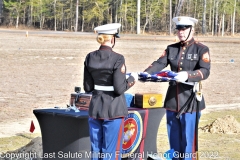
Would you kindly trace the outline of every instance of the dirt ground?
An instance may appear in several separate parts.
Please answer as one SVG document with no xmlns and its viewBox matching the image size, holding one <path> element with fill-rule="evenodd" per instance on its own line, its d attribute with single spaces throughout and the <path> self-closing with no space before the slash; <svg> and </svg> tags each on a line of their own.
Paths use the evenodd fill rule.
<svg viewBox="0 0 240 160">
<path fill-rule="evenodd" d="M 32 119 L 37 126 L 38 122 L 33 114 L 33 110 L 37 108 L 51 108 L 55 106 L 64 107 L 69 103 L 70 94 L 74 92 L 74 87 L 78 86 L 82 87 L 83 77 L 83 61 L 88 52 L 98 49 L 99 46 L 95 39 L 96 34 L 92 33 L 48 32 L 50 31 L 28 31 L 28 36 L 26 36 L 26 31 L 0 29 L 0 104 L 0 137 L 6 137 L 25 132 L 29 134 L 29 126 Z M 210 77 L 205 81 L 203 81 L 203 90 L 206 103 L 208 109 L 231 108 L 238 108 L 240 105 L 240 87 L 239 83 L 240 75 L 240 56 L 239 52 L 240 44 L 240 37 L 201 37 L 197 36 L 195 38 L 209 47 L 210 51 L 212 65 Z M 158 58 L 168 44 L 175 43 L 175 36 L 145 35 L 133 35 L 121 34 L 121 38 L 117 40 L 114 50 L 115 51 L 124 55 L 126 60 L 127 72 L 138 72 L 142 71 Z M 138 83 L 127 93 L 161 93 L 165 95 L 168 83 Z M 40 132 L 38 125 L 35 132 Z"/>
</svg>

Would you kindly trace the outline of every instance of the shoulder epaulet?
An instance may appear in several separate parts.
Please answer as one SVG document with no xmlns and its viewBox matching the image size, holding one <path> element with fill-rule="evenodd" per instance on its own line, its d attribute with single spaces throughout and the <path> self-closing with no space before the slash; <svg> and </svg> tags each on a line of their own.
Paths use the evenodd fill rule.
<svg viewBox="0 0 240 160">
<path fill-rule="evenodd" d="M 172 46 L 179 45 L 180 42 L 176 42 L 176 43 L 169 44 L 168 46 Z"/>
<path fill-rule="evenodd" d="M 205 45 L 198 41 L 195 41 L 194 43 L 200 46 L 205 47 Z"/>
</svg>

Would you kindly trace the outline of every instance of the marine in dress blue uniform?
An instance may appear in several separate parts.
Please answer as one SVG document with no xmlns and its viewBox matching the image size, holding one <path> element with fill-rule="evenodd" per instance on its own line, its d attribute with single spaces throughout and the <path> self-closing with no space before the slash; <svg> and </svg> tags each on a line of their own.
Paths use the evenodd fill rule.
<svg viewBox="0 0 240 160">
<path fill-rule="evenodd" d="M 166 110 L 167 126 L 170 148 L 175 150 L 175 159 L 194 159 L 195 157 L 193 153 L 195 153 L 195 142 L 194 140 L 195 136 L 196 110 L 198 103 L 196 98 L 192 99 L 191 103 L 186 103 L 193 93 L 194 86 L 191 84 L 199 82 L 208 78 L 210 74 L 210 59 L 209 48 L 201 43 L 197 41 L 193 38 L 194 30 L 194 26 L 197 22 L 197 19 L 190 17 L 179 16 L 181 17 L 174 17 L 172 21 L 176 23 L 177 34 L 180 41 L 174 44 L 169 45 L 163 52 L 160 56 L 158 60 L 154 61 L 144 72 L 151 74 L 158 72 L 170 65 L 171 70 L 178 73 L 178 76 L 175 77 L 177 81 L 173 81 L 169 82 L 169 86 L 165 97 L 164 106 Z M 205 102 L 203 96 L 199 104 L 199 108 L 201 112 L 205 107 Z M 183 114 L 181 114 L 179 118 L 175 118 L 183 106 L 187 108 Z M 199 116 L 200 119 L 200 113 Z"/>
<path fill-rule="evenodd" d="M 137 73 L 133 73 L 126 79 L 126 69 L 124 56 L 118 53 L 114 52 L 112 48 L 115 44 L 115 38 L 119 37 L 117 30 L 122 24 L 116 23 L 99 26 L 94 29 L 98 33 L 97 40 L 101 45 L 99 49 L 95 51 L 91 52 L 86 56 L 84 64 L 84 77 L 83 84 L 85 92 L 92 92 L 92 97 L 89 108 L 89 129 L 91 145 L 92 157 L 93 160 L 106 160 L 121 159 L 122 144 L 124 127 L 124 118 L 128 113 L 126 101 L 124 94 L 124 92 L 133 86 L 138 78 Z"/>
</svg>

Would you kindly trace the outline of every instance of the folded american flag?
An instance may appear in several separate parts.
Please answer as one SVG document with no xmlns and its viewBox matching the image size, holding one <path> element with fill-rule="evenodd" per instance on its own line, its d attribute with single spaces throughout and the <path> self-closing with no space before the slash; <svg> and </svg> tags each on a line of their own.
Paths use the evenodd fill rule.
<svg viewBox="0 0 240 160">
<path fill-rule="evenodd" d="M 152 74 L 148 74 L 144 72 L 142 72 L 138 73 L 139 77 L 139 80 L 142 81 L 160 82 L 168 82 L 172 80 L 175 80 L 174 77 L 177 76 L 177 73 L 173 72 L 174 71 L 165 70 L 163 71 L 162 71 Z"/>
</svg>

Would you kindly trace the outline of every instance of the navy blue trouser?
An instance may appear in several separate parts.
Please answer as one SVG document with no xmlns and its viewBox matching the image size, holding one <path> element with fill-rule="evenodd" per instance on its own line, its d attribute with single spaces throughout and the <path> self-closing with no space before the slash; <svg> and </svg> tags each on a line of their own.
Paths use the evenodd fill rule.
<svg viewBox="0 0 240 160">
<path fill-rule="evenodd" d="M 89 118 L 88 123 L 89 121 L 89 129 L 91 145 L 91 149 L 92 155 L 91 159 L 94 160 L 121 160 L 122 144 L 124 128 L 124 118 L 110 119 L 112 120 L 106 119 L 108 120 L 101 119 L 97 119 Z"/>
<path fill-rule="evenodd" d="M 172 111 L 166 110 L 167 127 L 168 135 L 171 150 L 172 149 L 174 149 L 174 160 L 186 160 L 195 159 L 196 155 L 195 150 L 195 134 L 196 112 L 190 113 L 183 113 L 178 120 L 176 117 L 178 113 Z M 201 114 L 199 112 L 199 119 Z"/>
</svg>

